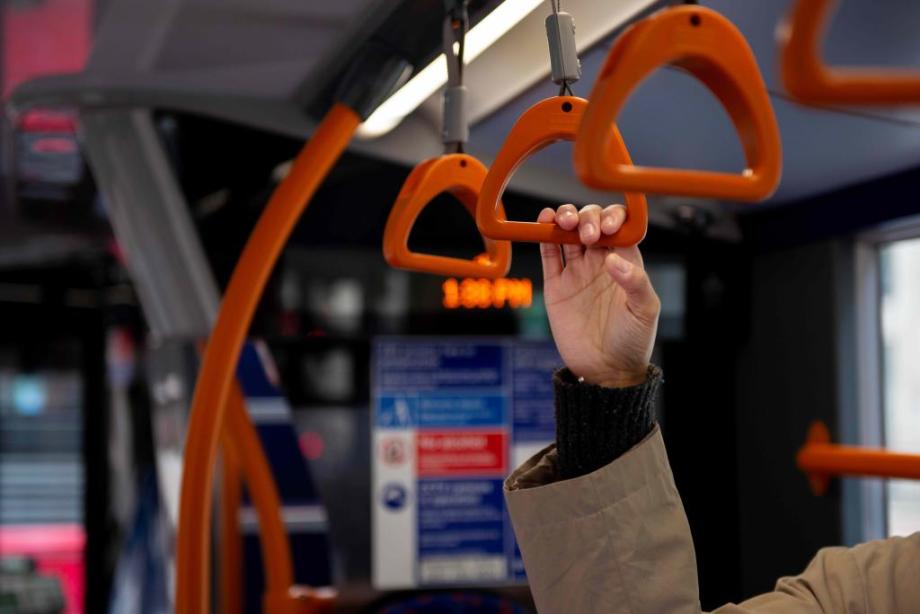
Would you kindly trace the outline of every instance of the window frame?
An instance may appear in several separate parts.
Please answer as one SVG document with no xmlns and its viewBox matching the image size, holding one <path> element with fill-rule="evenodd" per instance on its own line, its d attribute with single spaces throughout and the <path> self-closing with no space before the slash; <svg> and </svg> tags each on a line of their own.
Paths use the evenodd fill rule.
<svg viewBox="0 0 920 614">
<path fill-rule="evenodd" d="M 841 382 L 840 435 L 843 442 L 862 446 L 885 447 L 885 423 L 884 358 L 881 313 L 882 290 L 880 252 L 885 246 L 899 241 L 920 239 L 920 215 L 915 215 L 878 226 L 857 236 L 853 246 L 850 265 L 851 283 L 843 285 L 839 336 L 841 340 L 842 358 L 839 365 Z M 844 481 L 842 488 L 844 541 L 849 544 L 888 537 L 888 480 L 861 479 Z M 851 300 L 854 308 L 850 311 L 844 301 Z"/>
</svg>

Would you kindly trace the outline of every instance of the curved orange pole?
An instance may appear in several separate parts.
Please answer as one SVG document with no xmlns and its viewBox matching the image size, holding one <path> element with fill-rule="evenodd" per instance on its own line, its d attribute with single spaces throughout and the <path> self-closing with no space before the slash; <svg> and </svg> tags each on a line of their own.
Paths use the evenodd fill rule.
<svg viewBox="0 0 920 614">
<path fill-rule="evenodd" d="M 286 593 L 294 583 L 292 556 L 282 515 L 282 502 L 276 488 L 270 466 L 262 448 L 261 442 L 245 408 L 244 398 L 238 384 L 233 382 L 228 403 L 224 439 L 231 439 L 245 483 L 259 520 L 263 564 L 265 571 L 266 594 Z M 239 505 L 234 512 L 238 515 Z"/>
<path fill-rule="evenodd" d="M 220 614 L 242 614 L 244 596 L 242 540 L 239 524 L 239 514 L 242 496 L 242 480 L 239 453 L 233 443 L 229 430 L 225 429 L 221 452 L 221 482 L 219 496 L 219 575 L 218 588 L 219 602 L 218 606 Z"/>
<path fill-rule="evenodd" d="M 209 610 L 210 567 L 209 562 L 209 538 L 211 527 L 211 494 L 218 443 L 234 379 L 234 373 L 250 324 L 267 281 L 286 241 L 313 194 L 346 147 L 360 120 L 356 112 L 338 103 L 331 109 L 296 159 L 288 175 L 276 189 L 244 249 L 224 296 L 219 314 L 207 347 L 194 395 L 185 448 L 177 545 L 177 575 L 176 614 L 206 614 Z M 288 592 L 284 595 L 266 593 L 265 603 L 277 604 L 298 597 Z"/>
<path fill-rule="evenodd" d="M 819 495 L 826 491 L 828 479 L 832 476 L 854 475 L 893 478 L 920 479 L 920 454 L 895 453 L 884 450 L 831 444 L 827 427 L 821 422 L 815 422 L 810 428 L 807 442 L 799 451 L 797 457 L 797 466 L 809 476 L 813 492 Z"/>
<path fill-rule="evenodd" d="M 914 105 L 920 103 L 920 71 L 914 70 L 882 68 L 831 67 L 825 66 L 822 56 L 823 39 L 837 0 L 797 0 L 780 33 L 781 65 L 781 77 L 786 90 L 794 98 L 802 103 L 816 105 Z"/>
<path fill-rule="evenodd" d="M 240 385 L 234 381 L 228 402 L 226 423 L 222 433 L 222 448 L 224 460 L 219 506 L 221 559 L 220 564 L 219 593 L 221 597 L 220 610 L 225 614 L 236 614 L 242 606 L 242 544 L 238 521 L 242 495 L 242 480 L 246 483 L 259 523 L 261 548 L 266 580 L 265 594 L 285 594 L 294 581 L 292 556 L 282 513 L 283 504 L 277 490 L 271 468 L 256 430 L 248 414 Z M 202 343 L 201 352 L 206 348 Z"/>
</svg>

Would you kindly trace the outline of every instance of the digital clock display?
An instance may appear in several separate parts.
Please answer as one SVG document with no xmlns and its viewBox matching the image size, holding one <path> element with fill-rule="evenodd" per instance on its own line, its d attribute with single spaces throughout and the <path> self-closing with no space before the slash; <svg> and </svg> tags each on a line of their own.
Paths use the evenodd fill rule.
<svg viewBox="0 0 920 614">
<path fill-rule="evenodd" d="M 484 309 L 491 308 L 500 309 L 506 307 L 514 309 L 530 307 L 533 299 L 533 287 L 530 279 L 500 278 L 496 280 L 468 278 L 463 279 L 449 278 L 442 283 L 443 296 L 442 305 L 448 309 Z"/>
</svg>

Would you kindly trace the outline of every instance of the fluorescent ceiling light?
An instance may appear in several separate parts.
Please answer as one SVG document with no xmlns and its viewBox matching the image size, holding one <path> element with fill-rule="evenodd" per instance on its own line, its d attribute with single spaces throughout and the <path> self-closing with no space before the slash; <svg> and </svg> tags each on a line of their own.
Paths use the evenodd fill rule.
<svg viewBox="0 0 920 614">
<path fill-rule="evenodd" d="M 446 84 L 447 78 L 446 60 L 444 54 L 440 54 L 436 59 L 420 71 L 401 88 L 379 106 L 369 118 L 359 126 L 357 133 L 359 137 L 372 138 L 381 136 L 396 127 L 401 121 L 421 104 Z M 506 0 L 495 9 L 468 32 L 465 41 L 464 64 L 471 62 L 541 4 L 544 0 Z"/>
</svg>

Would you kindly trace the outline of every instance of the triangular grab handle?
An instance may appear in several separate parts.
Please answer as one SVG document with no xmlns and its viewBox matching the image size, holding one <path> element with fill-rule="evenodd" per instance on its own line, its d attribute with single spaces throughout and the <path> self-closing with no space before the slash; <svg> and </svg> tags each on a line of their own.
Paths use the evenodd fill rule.
<svg viewBox="0 0 920 614">
<path fill-rule="evenodd" d="M 815 105 L 880 105 L 884 106 L 901 105 L 914 105 L 920 103 L 920 71 L 901 69 L 880 68 L 830 67 L 825 65 L 822 56 L 824 38 L 837 0 L 798 0 L 794 5 L 786 21 L 780 30 L 781 70 L 782 81 L 787 92 L 800 103 Z"/>
<path fill-rule="evenodd" d="M 594 86 L 574 147 L 575 170 L 584 183 L 590 187 L 744 201 L 756 201 L 768 198 L 775 190 L 781 177 L 782 153 L 778 127 L 768 93 L 754 55 L 744 37 L 732 23 L 719 13 L 701 6 L 687 5 L 662 10 L 632 26 L 617 39 Z M 610 125 L 615 123 L 629 96 L 652 71 L 667 65 L 679 67 L 702 82 L 722 104 L 733 122 L 746 158 L 746 169 L 739 174 L 694 170 L 634 166 L 610 156 Z"/>
<path fill-rule="evenodd" d="M 476 210 L 477 225 L 484 236 L 494 239 L 533 242 L 581 244 L 577 230 L 566 231 L 554 224 L 505 220 L 501 213 L 500 200 L 513 173 L 529 157 L 541 149 L 555 142 L 574 140 L 588 102 L 584 99 L 571 96 L 558 96 L 538 102 L 522 114 L 514 125 L 491 166 L 483 184 Z M 623 247 L 637 244 L 644 238 L 647 228 L 647 204 L 643 193 L 626 192 L 624 196 L 627 216 L 623 226 L 615 234 L 603 237 L 594 245 L 610 247 Z M 604 126 L 610 138 L 607 142 L 610 157 L 625 164 L 630 164 L 629 155 L 615 126 Z"/>
<path fill-rule="evenodd" d="M 459 258 L 413 252 L 408 248 L 408 239 L 418 215 L 434 198 L 443 193 L 449 193 L 459 200 L 471 215 L 475 216 L 475 209 L 481 187 L 487 174 L 487 169 L 478 159 L 466 154 L 449 154 L 427 160 L 416 166 L 407 178 L 389 215 L 384 231 L 383 250 L 385 259 L 392 267 L 447 276 L 487 278 L 499 278 L 508 273 L 511 260 L 511 244 L 506 241 L 497 241 L 484 237 L 486 252 L 470 260 Z M 504 217 L 504 211 L 499 203 L 500 216 Z"/>
</svg>

